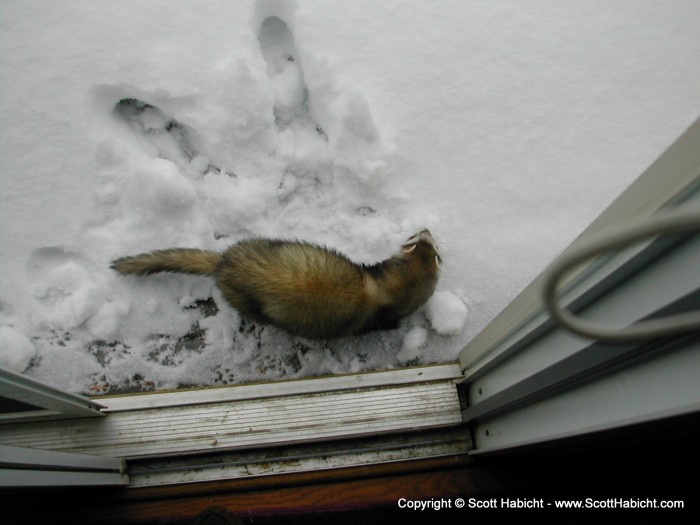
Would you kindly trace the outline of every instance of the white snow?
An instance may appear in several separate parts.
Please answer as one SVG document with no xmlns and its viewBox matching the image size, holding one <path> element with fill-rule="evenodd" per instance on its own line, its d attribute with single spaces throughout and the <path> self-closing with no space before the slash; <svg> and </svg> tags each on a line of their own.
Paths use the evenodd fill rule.
<svg viewBox="0 0 700 525">
<path fill-rule="evenodd" d="M 452 292 L 446 291 L 436 291 L 428 301 L 425 306 L 426 315 L 430 322 L 433 329 L 440 335 L 457 335 L 462 331 L 468 316 L 468 308 L 460 298 Z"/>
<path fill-rule="evenodd" d="M 9 325 L 0 325 L 0 348 L 3 350 L 0 353 L 0 366 L 18 372 L 23 372 L 28 366 L 35 354 L 36 350 L 30 340 L 24 335 Z"/>
<path fill-rule="evenodd" d="M 0 11 L 1 218 L 0 363 L 65 389 L 82 392 L 220 384 L 350 372 L 456 360 L 459 350 L 525 287 L 545 266 L 697 118 L 700 104 L 700 4 L 696 0 L 484 1 L 359 0 L 352 2 L 249 0 L 238 1 L 108 0 L 5 0 Z M 117 257 L 176 245 L 216 250 L 252 235 L 305 239 L 335 247 L 359 262 L 375 262 L 390 256 L 407 237 L 427 226 L 440 246 L 444 266 L 427 326 L 424 310 L 407 319 L 399 330 L 327 343 L 311 343 L 239 318 L 205 276 L 159 275 L 144 279 L 117 277 L 108 266 Z"/>
<path fill-rule="evenodd" d="M 416 326 L 407 331 L 403 339 L 401 351 L 395 356 L 399 363 L 404 363 L 409 362 L 419 357 L 421 349 L 423 348 L 427 341 L 428 337 L 428 332 L 424 327 Z"/>
</svg>

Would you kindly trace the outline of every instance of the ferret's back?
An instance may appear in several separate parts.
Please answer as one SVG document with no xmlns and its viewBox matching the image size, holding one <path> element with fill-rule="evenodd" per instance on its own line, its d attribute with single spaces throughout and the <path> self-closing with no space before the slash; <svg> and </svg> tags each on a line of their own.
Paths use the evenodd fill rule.
<svg viewBox="0 0 700 525">
<path fill-rule="evenodd" d="M 343 332 L 350 333 L 362 326 L 367 316 L 367 300 L 362 269 L 338 252 L 309 243 L 261 239 L 252 239 L 238 243 L 227 250 L 216 276 L 217 282 L 229 302 L 243 314 L 263 322 L 273 322 L 290 332 L 318 338 L 331 337 Z"/>
</svg>

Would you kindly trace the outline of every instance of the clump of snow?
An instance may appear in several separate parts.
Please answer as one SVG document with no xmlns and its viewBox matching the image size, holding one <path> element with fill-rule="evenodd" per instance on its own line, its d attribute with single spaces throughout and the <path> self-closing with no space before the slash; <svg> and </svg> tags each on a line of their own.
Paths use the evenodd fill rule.
<svg viewBox="0 0 700 525">
<path fill-rule="evenodd" d="M 105 293 L 97 278 L 86 268 L 82 256 L 59 247 L 47 247 L 34 250 L 28 259 L 27 270 L 33 281 L 29 291 L 35 300 L 34 307 L 37 317 L 44 325 L 63 330 L 68 330 L 80 326 L 93 316 L 100 308 L 105 298 Z"/>
<path fill-rule="evenodd" d="M 86 323 L 86 327 L 89 332 L 95 339 L 102 340 L 114 340 L 117 336 L 121 324 L 128 313 L 130 308 L 129 303 L 122 299 L 115 299 L 117 300 L 103 302 L 99 308 L 89 319 Z"/>
<path fill-rule="evenodd" d="M 458 296 L 448 291 L 437 291 L 433 295 L 426 304 L 426 313 L 433 329 L 440 335 L 457 335 L 462 331 L 466 322 L 468 315 L 468 308 Z"/>
<path fill-rule="evenodd" d="M 428 332 L 424 327 L 416 326 L 407 331 L 403 338 L 401 350 L 396 357 L 399 362 L 402 363 L 408 362 L 418 358 L 420 351 L 426 344 L 428 337 Z"/>
<path fill-rule="evenodd" d="M 0 366 L 19 372 L 24 372 L 29 365 L 30 361 L 36 354 L 36 349 L 30 340 L 23 334 L 11 326 L 3 325 L 0 328 Z"/>
<path fill-rule="evenodd" d="M 672 9 L 652 0 L 520 3 L 449 2 L 438 6 L 415 0 L 345 2 L 260 0 L 198 2 L 77 0 L 69 2 L 5 2 L 2 6 L 0 99 L 3 127 L 0 145 L 2 282 L 0 287 L 1 359 L 26 370 L 29 375 L 75 392 L 223 384 L 362 371 L 454 360 L 465 345 L 695 119 L 700 102 L 700 59 L 689 50 L 700 49 L 698 2 L 681 0 Z M 183 275 L 158 275 L 147 278 L 119 277 L 108 267 L 114 258 L 174 246 L 219 250 L 250 236 L 296 238 L 329 245 L 364 264 L 390 257 L 409 236 L 427 226 L 436 238 L 443 260 L 440 290 L 426 310 L 434 330 L 420 329 L 422 312 L 396 330 L 327 342 L 308 342 L 243 319 L 224 302 L 210 278 Z M 470 305 L 468 324 L 464 307 L 454 294 Z"/>
</svg>

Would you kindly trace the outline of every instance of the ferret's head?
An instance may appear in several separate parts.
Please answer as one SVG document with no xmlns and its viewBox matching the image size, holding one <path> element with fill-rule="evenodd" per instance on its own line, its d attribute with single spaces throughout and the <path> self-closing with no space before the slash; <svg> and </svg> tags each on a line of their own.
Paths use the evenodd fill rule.
<svg viewBox="0 0 700 525">
<path fill-rule="evenodd" d="M 388 260 L 381 263 L 381 282 L 384 292 L 388 294 L 391 300 L 391 306 L 392 312 L 403 318 L 409 315 L 428 300 L 432 294 L 439 279 L 441 260 L 436 244 L 428 229 L 419 232 L 409 238 L 402 246 L 401 251 Z"/>
<path fill-rule="evenodd" d="M 442 260 L 440 256 L 437 246 L 429 230 L 425 229 L 410 237 L 402 246 L 401 254 L 402 258 L 418 263 L 424 268 L 433 271 L 437 274 L 440 269 Z"/>
</svg>

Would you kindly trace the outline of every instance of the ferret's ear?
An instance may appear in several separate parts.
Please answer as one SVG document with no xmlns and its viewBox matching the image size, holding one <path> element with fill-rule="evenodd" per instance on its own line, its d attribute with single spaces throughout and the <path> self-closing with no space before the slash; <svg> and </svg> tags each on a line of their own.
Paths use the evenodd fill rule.
<svg viewBox="0 0 700 525">
<path fill-rule="evenodd" d="M 410 253 L 414 251 L 417 245 L 416 244 L 412 244 L 410 245 L 404 245 L 402 248 L 402 253 L 406 254 Z"/>
<path fill-rule="evenodd" d="M 439 271 L 441 268 L 441 264 L 440 257 L 437 255 L 435 255 L 435 261 L 436 267 Z"/>
</svg>

